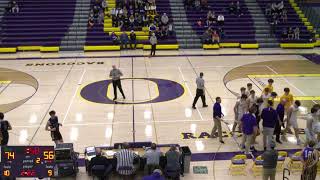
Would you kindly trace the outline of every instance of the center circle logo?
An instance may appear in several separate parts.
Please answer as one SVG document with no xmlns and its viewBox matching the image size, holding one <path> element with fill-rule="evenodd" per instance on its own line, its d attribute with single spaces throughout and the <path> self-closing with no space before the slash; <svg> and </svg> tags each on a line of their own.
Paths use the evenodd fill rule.
<svg viewBox="0 0 320 180">
<path fill-rule="evenodd" d="M 81 97 L 88 101 L 96 103 L 105 104 L 141 104 L 156 103 L 170 101 L 178 98 L 184 94 L 185 90 L 183 86 L 177 82 L 169 80 L 153 78 L 123 78 L 122 81 L 129 80 L 133 81 L 138 80 L 150 81 L 156 85 L 157 96 L 150 99 L 144 100 L 130 101 L 126 100 L 122 101 L 112 101 L 113 94 L 112 81 L 111 79 L 94 82 L 83 87 L 80 92 Z M 125 88 L 123 86 L 124 90 L 125 92 Z M 134 93 L 139 93 L 138 91 Z"/>
</svg>

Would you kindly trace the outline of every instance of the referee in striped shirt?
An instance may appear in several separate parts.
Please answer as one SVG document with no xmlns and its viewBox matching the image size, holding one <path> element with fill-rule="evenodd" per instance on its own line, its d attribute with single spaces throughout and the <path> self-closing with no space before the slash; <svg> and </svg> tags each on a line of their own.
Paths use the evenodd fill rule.
<svg viewBox="0 0 320 180">
<path fill-rule="evenodd" d="M 119 151 L 115 154 L 116 160 L 117 158 L 117 167 L 116 169 L 119 174 L 125 177 L 123 178 L 126 179 L 133 179 L 133 177 L 130 177 L 134 175 L 136 168 L 135 170 L 134 164 L 134 160 L 139 158 L 140 157 L 131 150 L 129 150 L 129 144 L 127 143 L 123 143 L 122 146 L 123 149 Z"/>
</svg>

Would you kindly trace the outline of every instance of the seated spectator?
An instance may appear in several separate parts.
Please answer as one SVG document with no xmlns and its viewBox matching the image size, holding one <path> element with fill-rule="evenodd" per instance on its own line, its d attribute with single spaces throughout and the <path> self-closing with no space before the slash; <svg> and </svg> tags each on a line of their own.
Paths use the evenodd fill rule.
<svg viewBox="0 0 320 180">
<path fill-rule="evenodd" d="M 138 27 L 140 27 L 144 26 L 143 18 L 142 15 L 138 14 L 140 15 L 135 16 L 137 17 L 136 20 Z"/>
<path fill-rule="evenodd" d="M 16 1 L 12 1 L 11 8 L 11 13 L 19 13 L 19 7 Z"/>
<path fill-rule="evenodd" d="M 94 18 L 93 17 L 89 17 L 88 23 L 88 27 L 89 29 L 93 28 L 94 24 Z"/>
<path fill-rule="evenodd" d="M 281 13 L 284 7 L 284 3 L 285 2 L 281 1 L 276 5 L 277 10 L 276 8 L 277 12 L 277 13 Z"/>
<path fill-rule="evenodd" d="M 142 157 L 146 158 L 146 162 L 147 170 L 148 174 L 150 174 L 156 169 L 160 168 L 159 164 L 160 162 L 160 158 L 162 155 L 162 151 L 161 153 L 158 149 L 157 151 L 157 145 L 154 143 L 152 143 L 150 148 L 146 149 L 146 151 L 145 155 Z"/>
<path fill-rule="evenodd" d="M 156 13 L 156 7 L 155 2 L 151 4 L 150 7 L 150 13 L 151 15 L 155 15 Z"/>
<path fill-rule="evenodd" d="M 162 25 L 167 25 L 169 21 L 169 19 L 166 13 L 163 13 L 162 17 L 161 15 L 161 21 Z"/>
<path fill-rule="evenodd" d="M 103 24 L 104 22 L 104 12 L 102 11 L 100 11 L 98 18 L 98 24 Z"/>
<path fill-rule="evenodd" d="M 299 27 L 296 27 L 294 30 L 294 39 L 299 40 L 300 38 L 300 31 Z"/>
<path fill-rule="evenodd" d="M 205 10 L 206 9 L 208 9 L 208 4 L 207 0 L 201 0 L 201 8 Z"/>
<path fill-rule="evenodd" d="M 288 34 L 288 38 L 289 40 L 294 39 L 294 32 L 292 27 L 289 27 Z"/>
<path fill-rule="evenodd" d="M 111 38 L 113 43 L 113 45 L 117 45 L 118 43 L 118 36 L 114 33 L 116 32 L 112 32 L 111 34 Z"/>
<path fill-rule="evenodd" d="M 203 27 L 204 25 L 203 26 L 203 22 L 202 18 L 201 18 L 197 20 L 197 23 L 196 23 L 198 27 Z"/>
<path fill-rule="evenodd" d="M 228 8 L 229 14 L 235 14 L 236 10 L 236 6 L 234 2 L 232 1 Z"/>
<path fill-rule="evenodd" d="M 219 26 L 223 26 L 224 24 L 224 16 L 221 14 L 219 14 L 217 20 Z"/>
<path fill-rule="evenodd" d="M 202 43 L 205 44 L 211 44 L 212 43 L 211 36 L 209 30 L 206 30 L 202 36 Z"/>
<path fill-rule="evenodd" d="M 149 20 L 148 16 L 145 14 L 142 19 L 143 19 L 143 24 L 144 26 L 148 26 Z"/>
<path fill-rule="evenodd" d="M 180 178 L 181 164 L 181 154 L 176 150 L 176 146 L 171 146 L 169 151 L 165 154 L 167 162 L 166 165 L 165 169 L 166 175 L 167 176 L 176 180 L 179 180 Z"/>
<path fill-rule="evenodd" d="M 123 15 L 126 17 L 128 17 L 128 11 L 126 7 L 125 7 L 121 10 L 123 10 Z"/>
<path fill-rule="evenodd" d="M 162 26 L 161 29 L 161 39 L 165 39 L 167 36 L 167 27 L 166 26 Z"/>
<path fill-rule="evenodd" d="M 134 165 L 134 161 L 139 158 L 137 154 L 136 154 L 131 150 L 129 150 L 129 144 L 127 143 L 123 143 L 122 147 L 123 149 L 119 151 L 114 155 L 117 160 L 117 164 L 116 171 L 121 175 L 125 177 L 131 176 L 135 174 L 136 169 Z"/>
<path fill-rule="evenodd" d="M 124 49 L 124 46 L 126 50 L 128 48 L 127 45 L 129 40 L 128 36 L 124 30 L 120 36 L 121 49 Z"/>
<path fill-rule="evenodd" d="M 131 15 L 129 19 L 129 25 L 131 29 L 134 29 L 135 25 L 135 20 L 133 15 Z"/>
<path fill-rule="evenodd" d="M 106 0 L 102 0 L 101 2 L 101 6 L 104 11 L 108 11 L 108 5 Z"/>
<path fill-rule="evenodd" d="M 88 166 L 88 173 L 91 175 L 95 175 L 90 173 L 94 172 L 93 173 L 96 171 L 104 171 L 104 175 L 105 177 L 109 175 L 112 171 L 112 163 L 104 156 L 102 156 L 102 153 L 100 148 L 96 148 L 96 156 L 91 159 Z"/>
<path fill-rule="evenodd" d="M 149 29 L 149 33 L 151 34 L 158 28 L 153 24 L 154 23 L 150 24 Z"/>
<path fill-rule="evenodd" d="M 130 34 L 130 46 L 132 50 L 133 48 L 136 49 L 136 44 L 137 46 L 136 39 L 136 35 L 134 31 L 132 30 Z"/>
<path fill-rule="evenodd" d="M 214 30 L 212 34 L 212 43 L 215 44 L 215 43 L 219 44 L 220 42 L 220 37 L 216 30 Z"/>
<path fill-rule="evenodd" d="M 236 6 L 236 14 L 240 17 L 242 15 L 243 15 L 242 9 L 241 5 L 239 1 L 237 1 Z"/>
<path fill-rule="evenodd" d="M 200 0 L 195 0 L 194 5 L 194 6 L 196 10 L 200 10 L 201 8 L 201 4 Z"/>
<path fill-rule="evenodd" d="M 216 21 L 215 13 L 212 11 L 208 11 L 207 16 L 207 25 L 208 27 L 215 23 Z"/>
<path fill-rule="evenodd" d="M 288 39 L 288 32 L 286 28 L 283 28 L 281 36 L 282 38 L 282 40 L 284 40 Z"/>
<path fill-rule="evenodd" d="M 269 17 L 271 14 L 271 5 L 269 2 L 266 6 L 265 11 L 265 15 Z"/>
<path fill-rule="evenodd" d="M 162 171 L 159 169 L 155 169 L 151 175 L 143 177 L 142 180 L 165 180 L 165 177 L 162 176 Z"/>
</svg>

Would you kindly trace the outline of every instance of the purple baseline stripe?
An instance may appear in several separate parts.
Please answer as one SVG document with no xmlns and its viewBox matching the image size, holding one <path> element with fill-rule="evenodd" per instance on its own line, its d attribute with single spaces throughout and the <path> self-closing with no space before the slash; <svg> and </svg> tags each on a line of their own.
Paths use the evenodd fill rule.
<svg viewBox="0 0 320 180">
<path fill-rule="evenodd" d="M 320 55 L 316 54 L 308 54 L 304 55 L 301 55 L 306 58 L 312 62 L 316 64 L 320 64 Z"/>
</svg>

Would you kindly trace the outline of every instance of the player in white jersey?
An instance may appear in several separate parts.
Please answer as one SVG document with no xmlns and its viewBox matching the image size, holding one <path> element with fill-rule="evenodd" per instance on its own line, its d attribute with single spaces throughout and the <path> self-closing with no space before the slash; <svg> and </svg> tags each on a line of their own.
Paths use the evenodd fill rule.
<svg viewBox="0 0 320 180">
<path fill-rule="evenodd" d="M 283 134 L 283 139 L 286 140 L 285 137 L 286 134 L 288 130 L 292 127 L 293 127 L 295 136 L 297 140 L 297 144 L 300 145 L 301 143 L 301 141 L 299 137 L 299 129 L 297 119 L 297 117 L 301 103 L 299 100 L 296 100 L 292 106 L 291 105 L 288 111 L 287 122 L 287 126 L 284 131 Z"/>
<path fill-rule="evenodd" d="M 232 134 L 234 135 L 235 130 L 238 124 L 239 125 L 240 125 L 241 119 L 243 115 L 244 114 L 246 113 L 248 109 L 246 108 L 248 107 L 246 99 L 247 99 L 247 95 L 243 94 L 243 96 L 242 94 L 240 100 L 237 101 L 234 107 L 235 120 L 232 128 Z"/>
<path fill-rule="evenodd" d="M 253 90 L 251 90 L 249 95 L 247 99 L 248 109 L 254 105 L 257 101 L 258 98 L 257 97 L 255 94 L 255 91 Z"/>
</svg>

